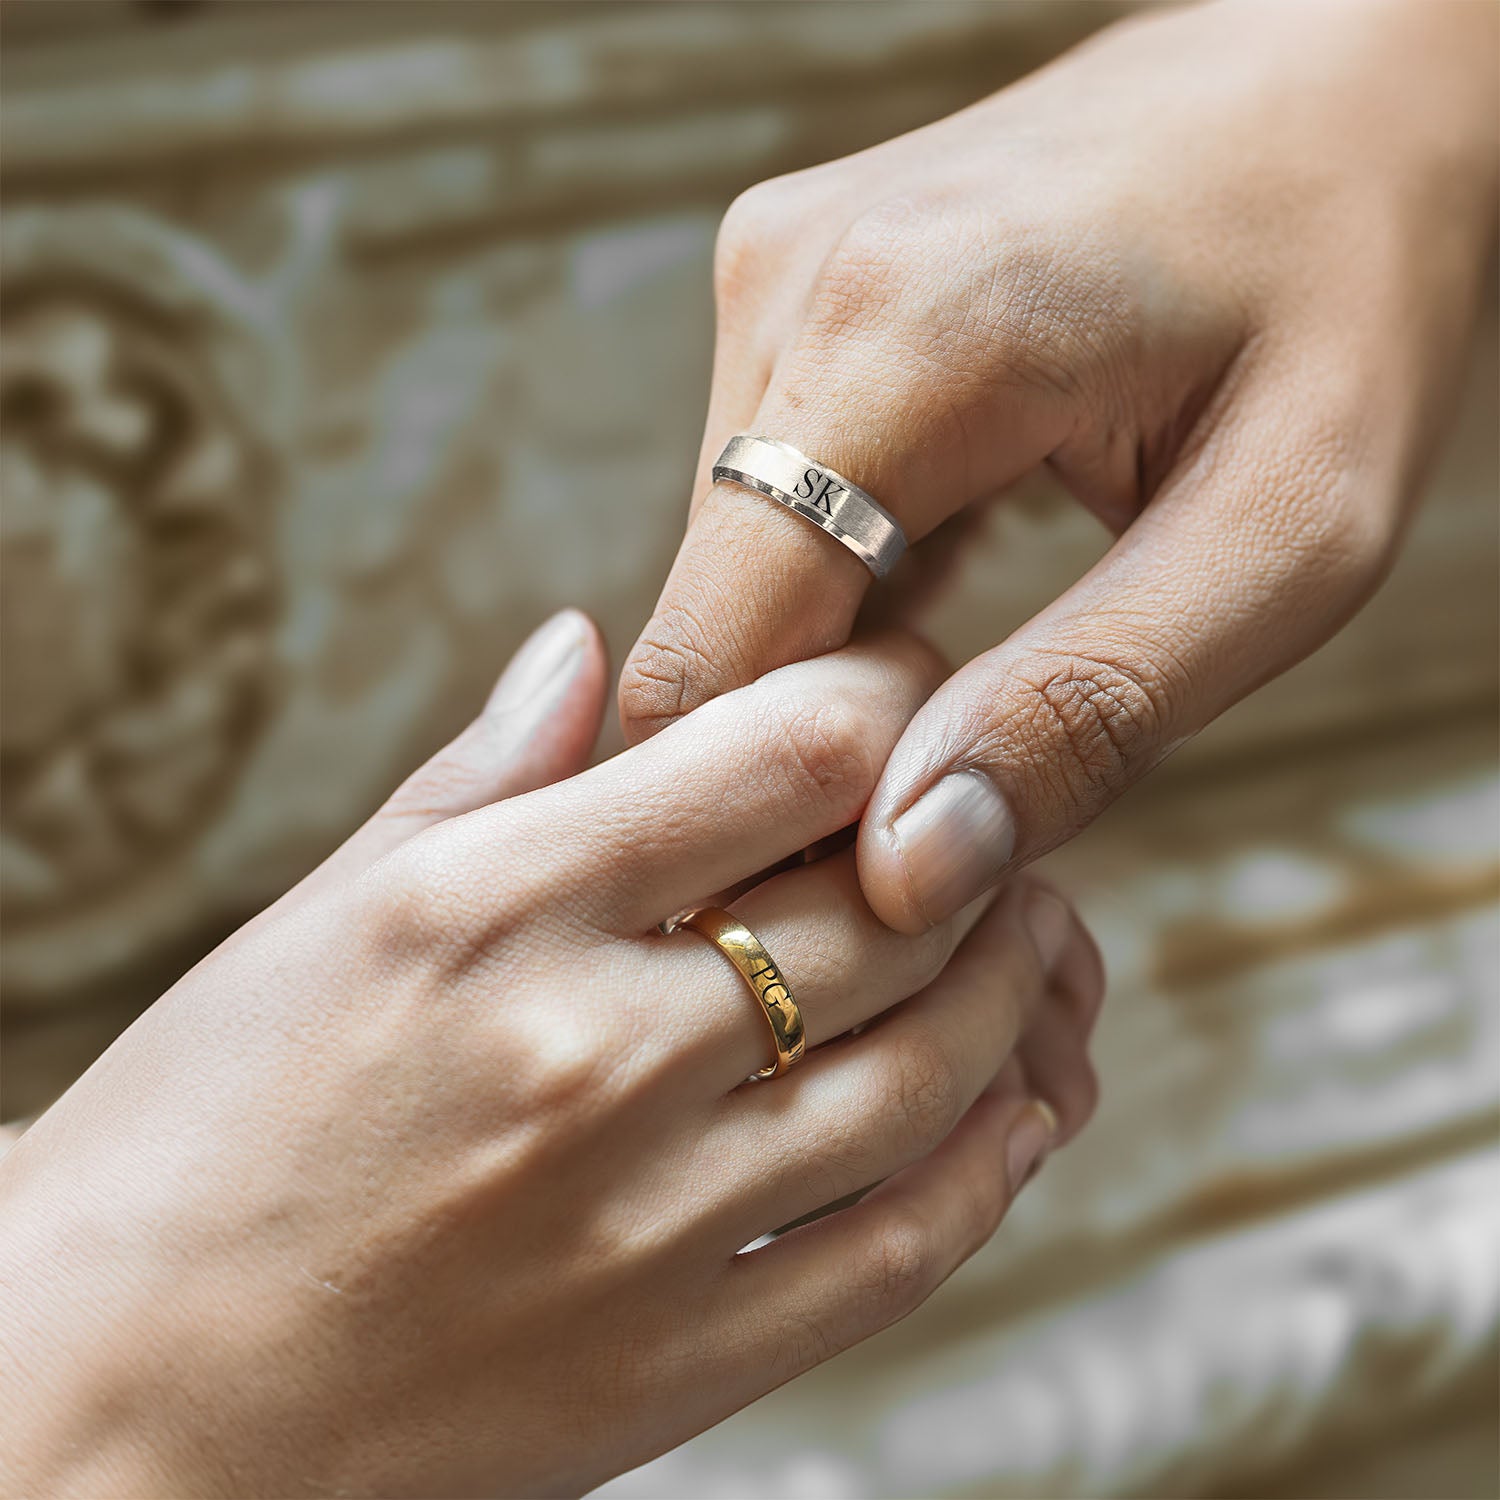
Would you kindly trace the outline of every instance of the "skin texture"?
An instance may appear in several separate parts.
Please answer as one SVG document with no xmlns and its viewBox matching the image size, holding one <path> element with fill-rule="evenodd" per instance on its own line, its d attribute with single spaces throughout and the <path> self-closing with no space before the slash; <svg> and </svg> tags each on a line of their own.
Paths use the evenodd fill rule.
<svg viewBox="0 0 1500 1500">
<path fill-rule="evenodd" d="M 734 905 L 781 963 L 809 1027 L 808 1057 L 782 1079 L 743 1083 L 768 1058 L 769 1032 L 734 969 L 696 934 L 661 935 L 656 923 L 840 830 L 860 814 L 895 739 L 942 674 L 926 647 L 893 635 L 769 675 L 616 759 L 582 772 L 604 705 L 607 666 L 593 625 L 569 610 L 523 647 L 483 714 L 316 873 L 201 963 L 139 1020 L 0 1162 L 0 1491 L 28 1495 L 562 1494 L 581 1491 L 664 1450 L 911 1310 L 989 1236 L 1042 1151 L 1071 1137 L 1094 1107 L 1087 1044 L 1102 993 L 1098 957 L 1064 901 L 1026 880 L 915 938 L 892 933 L 862 902 L 850 848 L 752 884 Z M 875 1184 L 859 1202 L 742 1255 L 757 1237 Z"/>
<path fill-rule="evenodd" d="M 700 473 L 687 535 L 656 611 L 622 672 L 619 701 L 628 738 L 639 742 L 713 695 L 847 640 L 871 577 L 841 545 L 759 495 L 708 480 L 713 457 L 736 431 L 777 436 L 863 485 L 919 540 L 1044 463 L 1119 537 L 1107 556 L 1039 616 L 955 674 L 914 718 L 887 764 L 861 831 L 857 867 L 869 904 L 892 927 L 914 933 L 1079 830 L 1141 776 L 1230 705 L 1325 641 L 1371 593 L 1392 560 L 1451 397 L 1488 263 L 1496 211 L 1498 10 L 1482 3 L 1257 4 L 1170 9 L 1116 26 L 1039 73 L 962 113 L 860 154 L 752 188 L 727 213 L 717 251 L 718 344 Z"/>
</svg>

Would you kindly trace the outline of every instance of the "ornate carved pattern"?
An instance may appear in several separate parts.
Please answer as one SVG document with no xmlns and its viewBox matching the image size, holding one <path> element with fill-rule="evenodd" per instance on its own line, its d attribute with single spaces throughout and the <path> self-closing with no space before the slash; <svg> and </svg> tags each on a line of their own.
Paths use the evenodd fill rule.
<svg viewBox="0 0 1500 1500">
<path fill-rule="evenodd" d="M 275 590 L 268 520 L 269 448 L 252 417 L 255 355 L 250 291 L 206 245 L 132 210 L 37 210 L 11 215 L 0 232 L 0 313 L 5 327 L 0 372 L 0 563 L 3 669 L 0 675 L 0 892 L 12 917 L 69 906 L 128 879 L 198 829 L 228 786 L 265 713 L 271 682 L 270 636 Z"/>
</svg>

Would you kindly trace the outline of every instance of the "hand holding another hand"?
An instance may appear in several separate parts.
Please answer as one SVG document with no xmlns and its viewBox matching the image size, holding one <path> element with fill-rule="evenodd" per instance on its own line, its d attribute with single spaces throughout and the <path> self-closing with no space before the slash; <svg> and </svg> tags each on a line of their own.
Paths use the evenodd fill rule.
<svg viewBox="0 0 1500 1500">
<path fill-rule="evenodd" d="M 877 148 L 751 189 L 727 214 L 717 252 L 718 342 L 699 480 L 689 529 L 655 616 L 624 669 L 620 701 L 628 735 L 640 740 L 713 695 L 846 641 L 871 577 L 849 551 L 751 490 L 708 481 L 712 460 L 737 432 L 778 438 L 865 487 L 915 540 L 1044 463 L 1120 537 L 1101 563 L 1013 636 L 959 670 L 914 717 L 884 771 L 861 830 L 858 875 L 873 910 L 903 932 L 945 919 L 998 879 L 1067 839 L 1187 737 L 1329 637 L 1372 591 L 1391 560 L 1441 423 L 1475 313 L 1496 215 L 1496 12 L 1493 6 L 1443 3 L 1283 6 L 1254 3 L 1178 8 L 1120 25 L 990 100 Z"/>
<path fill-rule="evenodd" d="M 693 932 L 659 933 L 661 920 L 746 879 L 856 820 L 898 735 L 940 675 L 926 648 L 894 636 L 768 675 L 643 745 L 580 775 L 604 703 L 604 654 L 592 625 L 568 611 L 529 642 L 481 716 L 314 875 L 198 965 L 23 1136 L 0 1167 L 0 1472 L 6 1493 L 80 1495 L 577 1492 L 660 1452 L 912 1309 L 991 1233 L 1038 1156 L 1079 1129 L 1094 1103 L 1087 1045 L 1102 991 L 1097 955 L 1063 901 L 1026 881 L 911 938 L 885 928 L 861 900 L 851 850 L 771 876 L 739 898 L 734 909 L 776 956 L 808 1028 L 807 1056 L 781 1078 L 741 1086 L 771 1050 L 766 1019 L 726 958 Z M 741 1255 L 757 1238 L 878 1183 L 859 1202 Z"/>
</svg>

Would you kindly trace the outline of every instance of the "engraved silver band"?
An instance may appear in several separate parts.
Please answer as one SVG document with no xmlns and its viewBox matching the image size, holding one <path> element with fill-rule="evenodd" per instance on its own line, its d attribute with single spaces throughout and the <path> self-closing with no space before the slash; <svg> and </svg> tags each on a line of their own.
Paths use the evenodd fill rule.
<svg viewBox="0 0 1500 1500">
<path fill-rule="evenodd" d="M 883 578 L 906 549 L 906 538 L 898 522 L 863 489 L 789 445 L 763 436 L 738 435 L 729 440 L 713 468 L 715 482 L 727 481 L 747 486 L 786 506 L 836 538 L 859 557 L 877 578 Z"/>
</svg>

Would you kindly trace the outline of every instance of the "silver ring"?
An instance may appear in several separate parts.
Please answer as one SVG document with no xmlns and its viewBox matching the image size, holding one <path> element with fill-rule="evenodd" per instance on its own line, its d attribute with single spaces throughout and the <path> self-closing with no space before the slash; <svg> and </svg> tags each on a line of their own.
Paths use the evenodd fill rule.
<svg viewBox="0 0 1500 1500">
<path fill-rule="evenodd" d="M 908 546 L 900 524 L 865 491 L 835 471 L 811 459 L 788 444 L 762 436 L 739 435 L 730 439 L 713 467 L 713 480 L 740 484 L 760 492 L 811 521 L 855 553 L 877 578 L 883 578 Z"/>
</svg>

